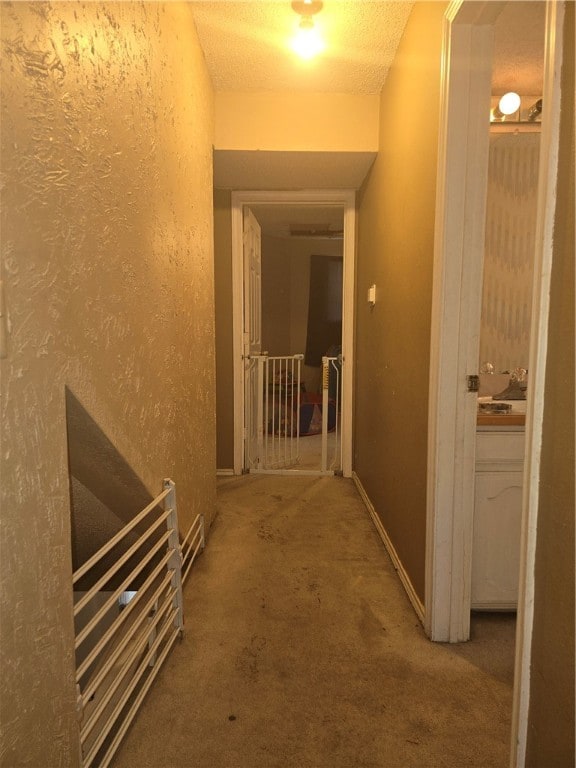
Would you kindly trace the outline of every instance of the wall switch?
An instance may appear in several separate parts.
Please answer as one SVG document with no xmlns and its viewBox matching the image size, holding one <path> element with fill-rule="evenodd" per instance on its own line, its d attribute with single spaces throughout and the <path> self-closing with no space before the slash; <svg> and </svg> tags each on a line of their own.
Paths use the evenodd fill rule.
<svg viewBox="0 0 576 768">
<path fill-rule="evenodd" d="M 369 304 L 372 306 L 374 306 L 376 302 L 376 286 L 374 283 L 368 290 L 368 295 L 367 299 Z"/>
</svg>

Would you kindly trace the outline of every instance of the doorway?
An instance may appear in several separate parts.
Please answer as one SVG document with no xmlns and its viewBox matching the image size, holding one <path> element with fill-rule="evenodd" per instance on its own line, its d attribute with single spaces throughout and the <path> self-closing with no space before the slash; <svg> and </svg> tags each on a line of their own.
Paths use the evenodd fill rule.
<svg viewBox="0 0 576 768">
<path fill-rule="evenodd" d="M 247 435 L 245 413 L 246 389 L 244 340 L 245 336 L 245 318 L 250 316 L 252 310 L 246 305 L 250 300 L 244 288 L 244 252 L 243 233 L 245 212 L 248 208 L 263 222 L 265 233 L 273 233 L 275 227 L 281 226 L 285 236 L 288 219 L 282 212 L 294 211 L 293 228 L 291 241 L 309 234 L 317 234 L 313 240 L 319 244 L 324 240 L 324 247 L 318 247 L 318 256 L 336 257 L 336 250 L 341 254 L 341 350 L 336 349 L 339 345 L 331 342 L 325 352 L 333 352 L 338 362 L 339 389 L 338 406 L 339 465 L 344 476 L 350 476 L 352 467 L 352 396 L 355 215 L 355 193 L 351 190 L 321 190 L 304 192 L 253 191 L 232 193 L 233 337 L 234 377 L 234 473 L 239 474 L 247 470 L 244 446 Z M 266 338 L 266 319 L 263 315 L 264 352 L 267 341 L 274 345 L 280 344 L 282 338 L 293 354 L 305 354 L 302 388 L 314 414 L 314 398 L 317 394 L 319 370 L 315 360 L 305 358 L 308 336 L 307 323 L 288 328 L 271 319 Z M 318 211 L 327 219 L 323 232 L 306 231 L 306 222 L 318 221 Z M 268 295 L 265 299 L 264 310 L 275 300 Z M 270 283 L 283 279 L 277 270 Z M 304 349 L 292 352 L 292 345 L 305 345 Z M 334 262 L 332 271 L 336 277 L 340 271 Z M 327 337 L 322 337 L 319 343 L 321 349 Z M 281 308 L 275 305 L 274 312 L 277 316 Z M 309 454 L 312 442 L 304 446 Z M 300 471 L 317 471 L 312 468 Z M 295 302 L 302 301 L 302 295 Z M 288 340 L 292 333 L 293 341 Z"/>
<path fill-rule="evenodd" d="M 251 206 L 250 210 L 260 227 L 261 271 L 261 302 L 262 356 L 256 364 L 261 368 L 262 381 L 256 395 L 262 395 L 263 403 L 256 411 L 262 415 L 264 427 L 260 442 L 257 469 L 250 461 L 250 471 L 278 471 L 282 469 L 304 473 L 338 474 L 341 468 L 340 413 L 341 382 L 343 265 L 343 209 L 339 206 L 285 204 Z M 328 368 L 327 377 L 323 375 L 325 364 Z"/>
</svg>

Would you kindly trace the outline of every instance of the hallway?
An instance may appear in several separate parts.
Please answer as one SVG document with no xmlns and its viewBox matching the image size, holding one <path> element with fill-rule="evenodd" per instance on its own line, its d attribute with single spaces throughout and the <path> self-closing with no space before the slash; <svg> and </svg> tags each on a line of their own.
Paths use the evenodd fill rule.
<svg viewBox="0 0 576 768">
<path fill-rule="evenodd" d="M 514 618 L 508 615 L 474 616 L 472 642 L 460 645 L 431 644 L 426 638 L 352 481 L 340 478 L 253 476 L 220 479 L 217 511 L 204 554 L 197 563 L 185 590 L 185 636 L 175 647 L 116 758 L 113 768 L 304 768 L 464 768 L 502 768 L 508 764 L 512 684 Z"/>
</svg>

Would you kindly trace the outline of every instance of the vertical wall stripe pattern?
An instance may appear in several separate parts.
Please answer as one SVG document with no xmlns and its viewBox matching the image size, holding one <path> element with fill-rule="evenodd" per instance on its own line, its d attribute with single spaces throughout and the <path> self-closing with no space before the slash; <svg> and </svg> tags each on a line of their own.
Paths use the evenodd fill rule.
<svg viewBox="0 0 576 768">
<path fill-rule="evenodd" d="M 489 172 L 487 200 L 486 241 L 480 346 L 480 363 L 491 362 L 499 372 L 529 365 L 528 357 L 531 305 L 540 133 L 491 134 L 490 141 Z"/>
</svg>

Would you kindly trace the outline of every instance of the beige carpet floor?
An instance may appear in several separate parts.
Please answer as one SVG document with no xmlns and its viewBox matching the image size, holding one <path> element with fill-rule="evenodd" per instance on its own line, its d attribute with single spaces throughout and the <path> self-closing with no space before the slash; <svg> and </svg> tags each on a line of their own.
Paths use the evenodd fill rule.
<svg viewBox="0 0 576 768">
<path fill-rule="evenodd" d="M 185 634 L 160 673 L 113 764 L 117 768 L 504 768 L 508 763 L 515 617 L 508 615 L 474 615 L 473 638 L 468 644 L 452 645 L 429 643 L 408 601 L 382 543 L 351 480 L 339 478 L 260 476 L 224 479 L 219 484 L 218 512 L 204 553 L 197 562 L 185 589 Z"/>
</svg>

